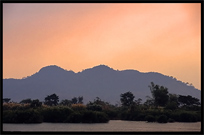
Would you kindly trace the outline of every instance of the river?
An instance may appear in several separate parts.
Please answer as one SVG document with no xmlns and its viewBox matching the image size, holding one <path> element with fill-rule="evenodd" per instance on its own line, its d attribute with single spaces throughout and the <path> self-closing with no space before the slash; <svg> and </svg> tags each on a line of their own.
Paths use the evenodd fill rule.
<svg viewBox="0 0 204 135">
<path fill-rule="evenodd" d="M 68 123 L 50 123 L 30 124 L 8 124 L 4 123 L 3 126 L 3 131 L 34 131 L 32 132 L 39 131 L 60 131 L 66 132 L 81 131 L 95 132 L 112 131 L 118 132 L 116 131 L 124 131 L 129 132 L 127 131 L 134 132 L 138 132 L 143 131 L 148 132 L 161 131 L 159 132 L 165 131 L 169 132 L 174 131 L 172 132 L 181 131 L 187 131 L 200 132 L 201 128 L 201 122 L 189 123 L 185 123 L 179 122 L 160 124 L 162 123 L 148 123 L 144 121 L 129 121 L 115 120 L 111 120 L 107 123 L 93 124 L 76 123 L 78 124 Z"/>
</svg>

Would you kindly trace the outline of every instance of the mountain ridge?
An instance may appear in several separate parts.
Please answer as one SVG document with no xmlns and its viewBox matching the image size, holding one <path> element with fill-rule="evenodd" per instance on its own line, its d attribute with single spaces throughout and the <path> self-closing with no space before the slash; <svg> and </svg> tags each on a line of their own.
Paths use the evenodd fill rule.
<svg viewBox="0 0 204 135">
<path fill-rule="evenodd" d="M 51 70 L 55 69 L 59 69 L 63 71 L 65 71 L 72 72 L 76 74 L 81 73 L 85 71 L 89 71 L 90 70 L 99 68 L 104 67 L 107 69 L 108 69 L 116 71 L 122 71 L 129 72 L 133 71 L 136 72 L 134 71 L 141 73 L 154 73 L 163 75 L 164 74 L 160 74 L 162 73 L 154 72 L 141 72 L 137 70 L 133 69 L 118 70 L 116 70 L 112 68 L 109 67 L 109 66 L 102 64 L 95 66 L 91 68 L 88 68 L 78 72 L 75 72 L 71 70 L 67 70 L 60 67 L 56 65 L 50 65 L 43 67 L 37 72 L 29 76 L 20 78 L 3 78 L 6 79 L 11 79 L 18 80 L 25 79 L 34 75 L 40 72 L 42 72 L 46 70 L 47 69 L 53 69 Z M 166 75 L 164 75 L 164 76 L 168 76 Z"/>
<path fill-rule="evenodd" d="M 126 70 L 115 70 L 105 65 L 100 65 L 90 68 L 84 70 L 76 73 L 70 70 L 69 71 L 55 65 L 51 65 L 42 68 L 34 74 L 23 79 L 3 79 L 3 98 L 11 98 L 12 100 L 19 101 L 28 98 L 44 100 L 44 97 L 50 94 L 56 93 L 62 99 L 70 99 L 75 96 L 84 96 L 85 102 L 92 101 L 95 97 L 99 97 L 103 100 L 113 103 L 119 102 L 120 94 L 129 91 L 133 92 L 136 98 L 142 98 L 144 102 L 146 97 L 151 95 L 148 85 L 152 82 L 161 86 L 162 85 L 168 88 L 170 93 L 184 95 L 191 95 L 195 97 L 200 99 L 201 91 L 200 91 L 192 86 L 188 86 L 184 83 L 173 78 L 156 72 L 149 72 L 145 73 L 130 69 Z"/>
</svg>

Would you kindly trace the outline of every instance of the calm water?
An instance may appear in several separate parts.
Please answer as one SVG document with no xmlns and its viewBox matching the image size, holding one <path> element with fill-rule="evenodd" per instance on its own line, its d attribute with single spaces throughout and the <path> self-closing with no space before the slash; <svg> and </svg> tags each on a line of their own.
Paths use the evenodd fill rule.
<svg viewBox="0 0 204 135">
<path fill-rule="evenodd" d="M 195 131 L 193 132 L 202 130 L 201 129 L 201 122 L 191 123 L 181 123 L 179 122 L 162 124 L 156 123 L 149 123 L 142 121 L 128 121 L 116 120 L 112 120 L 108 122 L 110 123 L 96 124 L 80 124 L 60 123 L 51 123 L 31 124 L 3 124 L 3 131 L 69 131 L 93 131 L 97 132 L 98 131 L 136 131 L 134 132 L 143 131 Z"/>
</svg>

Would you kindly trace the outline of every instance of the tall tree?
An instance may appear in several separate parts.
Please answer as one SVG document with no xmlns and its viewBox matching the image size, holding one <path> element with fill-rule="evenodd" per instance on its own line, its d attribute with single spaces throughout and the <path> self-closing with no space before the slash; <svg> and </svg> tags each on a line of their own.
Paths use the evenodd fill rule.
<svg viewBox="0 0 204 135">
<path fill-rule="evenodd" d="M 163 86 L 155 85 L 152 81 L 150 86 L 149 84 L 149 86 L 154 102 L 155 106 L 160 106 L 164 107 L 168 102 L 169 98 L 168 92 L 168 88 L 167 88 Z"/>
<path fill-rule="evenodd" d="M 45 104 L 51 106 L 56 106 L 57 105 L 59 101 L 59 97 L 54 93 L 55 94 L 49 95 L 46 97 L 45 98 Z"/>
<path fill-rule="evenodd" d="M 178 100 L 178 96 L 175 94 L 173 94 L 169 93 L 169 100 L 166 106 L 166 109 L 174 110 L 178 108 L 179 104 Z"/>
<path fill-rule="evenodd" d="M 72 102 L 71 100 L 65 99 L 66 100 L 62 100 L 60 103 L 60 105 L 66 106 L 70 106 Z"/>
<path fill-rule="evenodd" d="M 77 104 L 78 100 L 77 97 L 73 97 L 71 101 L 73 105 L 74 104 Z"/>
<path fill-rule="evenodd" d="M 196 106 L 200 105 L 199 99 L 193 97 L 189 95 L 187 96 L 179 95 L 178 100 L 181 106 L 182 105 L 191 106 L 196 105 Z"/>
<path fill-rule="evenodd" d="M 140 105 L 142 101 L 141 97 L 140 99 L 139 97 L 136 101 L 135 99 L 135 104 L 138 105 Z"/>
<path fill-rule="evenodd" d="M 83 104 L 83 96 L 79 96 L 78 98 L 78 102 L 79 104 Z"/>
<path fill-rule="evenodd" d="M 37 99 L 35 100 L 33 100 L 30 105 L 32 107 L 41 107 L 42 106 L 42 102 L 41 102 Z"/>
<path fill-rule="evenodd" d="M 178 95 L 169 93 L 169 102 L 174 102 L 178 103 Z"/>
<path fill-rule="evenodd" d="M 133 92 L 127 92 L 120 95 L 121 98 L 120 99 L 123 106 L 127 106 L 128 107 L 133 104 L 134 101 L 133 101 L 135 97 L 132 93 Z"/>
</svg>

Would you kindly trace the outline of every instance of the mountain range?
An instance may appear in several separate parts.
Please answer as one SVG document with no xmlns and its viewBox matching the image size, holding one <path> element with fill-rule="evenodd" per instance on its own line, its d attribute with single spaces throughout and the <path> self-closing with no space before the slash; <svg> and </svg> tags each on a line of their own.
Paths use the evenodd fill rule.
<svg viewBox="0 0 204 135">
<path fill-rule="evenodd" d="M 55 65 L 52 65 L 41 68 L 37 73 L 22 79 L 3 79 L 3 98 L 11 98 L 12 101 L 18 102 L 24 99 L 30 98 L 33 99 L 38 99 L 43 102 L 45 97 L 54 93 L 59 96 L 60 100 L 65 99 L 71 99 L 74 97 L 83 96 L 85 104 L 89 101 L 93 101 L 97 96 L 102 100 L 115 104 L 120 102 L 120 94 L 124 93 L 129 91 L 133 93 L 136 99 L 140 98 L 144 101 L 146 101 L 146 96 L 151 96 L 150 90 L 148 86 L 152 82 L 161 86 L 161 85 L 168 88 L 169 93 L 183 95 L 190 95 L 199 99 L 201 99 L 201 91 L 175 78 L 158 73 L 154 72 L 143 73 L 136 70 L 115 70 L 105 65 L 99 65 L 92 68 L 86 69 L 81 72 L 76 73 L 72 71 L 65 70 Z"/>
</svg>

